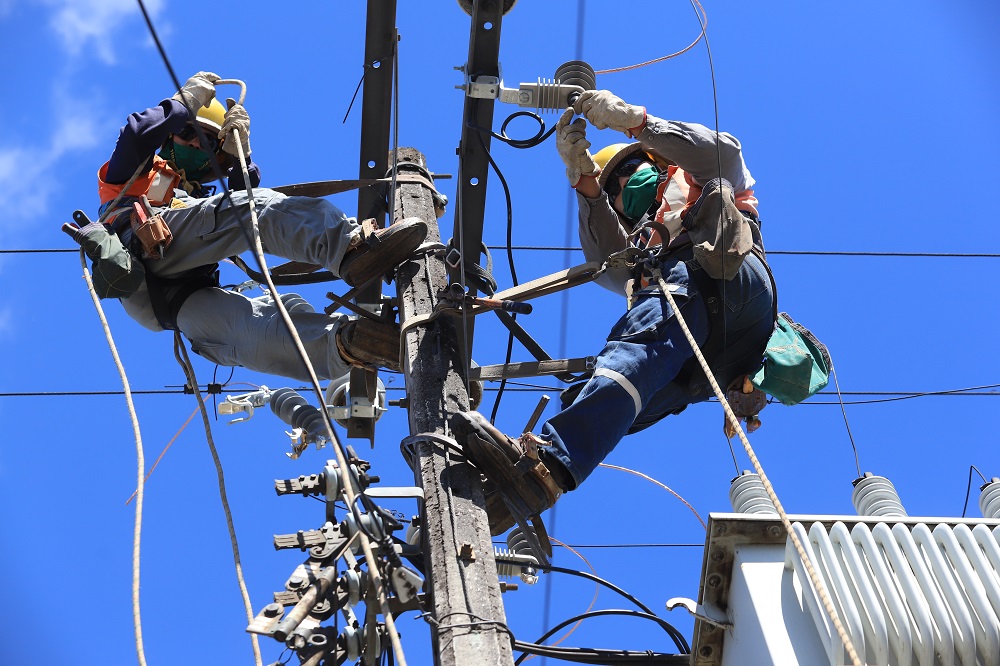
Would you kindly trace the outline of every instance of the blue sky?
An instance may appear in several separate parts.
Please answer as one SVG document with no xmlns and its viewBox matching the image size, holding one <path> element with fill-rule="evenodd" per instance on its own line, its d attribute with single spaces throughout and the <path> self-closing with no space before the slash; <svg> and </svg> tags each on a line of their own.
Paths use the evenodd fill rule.
<svg viewBox="0 0 1000 666">
<path fill-rule="evenodd" d="M 777 251 L 996 253 L 1000 243 L 994 204 L 1000 64 L 995 38 L 1000 9 L 987 2 L 707 3 L 721 129 L 738 136 L 756 180 L 767 249 Z M 6 600 L 0 650 L 3 663 L 114 664 L 134 663 L 130 594 L 135 449 L 122 396 L 2 397 L 3 444 L 0 448 L 0 577 Z M 127 113 L 155 104 L 174 90 L 132 0 L 0 0 L 0 90 L 0 250 L 71 248 L 59 227 L 77 207 L 93 215 L 97 206 L 96 170 L 107 159 Z M 253 150 L 266 186 L 356 176 L 361 107 L 341 123 L 363 68 L 364 2 L 213 5 L 176 0 L 147 1 L 178 77 L 204 69 L 247 81 Z M 998 259 L 774 255 L 780 305 L 828 343 L 845 392 L 925 392 L 1000 383 L 993 302 Z M 142 611 L 149 664 L 213 659 L 234 664 L 252 660 L 212 463 L 197 417 L 181 434 L 147 484 L 142 557 Z M 120 391 L 121 386 L 74 254 L 4 253 L 0 260 L 7 295 L 0 304 L 0 342 L 9 353 L 0 373 L 0 392 Z M 970 467 L 1000 476 L 992 397 L 945 396 L 846 406 L 862 469 L 891 477 L 911 515 L 958 516 Z M 302 556 L 272 550 L 271 535 L 319 527 L 323 508 L 309 500 L 274 496 L 272 480 L 319 472 L 331 451 L 312 451 L 290 462 L 284 425 L 264 409 L 246 424 L 214 423 L 254 610 L 268 603 Z M 469 20 L 455 2 L 400 3 L 400 143 L 423 150 L 433 171 L 456 174 L 462 105 L 457 67 L 466 61 Z M 793 513 L 851 513 L 851 482 L 857 474 L 843 415 L 828 394 L 796 407 L 770 406 L 751 439 L 786 508 Z M 698 544 L 705 538 L 700 524 L 683 505 L 653 483 L 603 468 L 559 504 L 551 534 L 569 544 Z M 682 494 L 702 515 L 729 509 L 727 492 L 735 470 L 717 404 L 703 404 L 624 441 L 606 462 L 645 472 Z M 589 1 L 585 15 L 583 55 L 597 70 L 636 63 L 683 48 L 699 30 L 689 3 L 674 1 L 629 7 Z M 561 246 L 566 242 L 567 186 L 552 140 L 531 150 L 519 150 L 494 142 L 493 155 L 511 186 L 515 244 Z M 598 77 L 598 84 L 661 117 L 715 124 L 712 79 L 703 43 L 681 57 L 642 69 Z M 520 2 L 503 21 L 501 59 L 506 85 L 548 76 L 574 56 L 578 1 Z M 702 549 L 683 547 L 580 549 L 597 571 L 659 611 L 670 596 L 697 596 Z M 561 323 L 562 296 L 541 298 L 523 323 L 547 350 L 572 356 L 595 354 L 624 306 L 622 298 L 591 284 L 569 294 L 569 320 Z M 184 384 L 168 334 L 150 334 L 109 301 L 104 307 L 134 390 L 155 390 Z M 148 464 L 155 458 L 196 407 L 191 395 L 136 396 Z M 598 619 L 581 626 L 565 644 L 671 651 L 663 632 L 638 620 Z M 411 475 L 397 452 L 407 421 L 397 408 L 379 421 L 375 449 L 351 441 L 386 484 L 408 485 Z M 544 579 L 506 597 L 508 620 L 517 637 L 532 641 L 543 633 Z M 594 591 L 590 584 L 552 575 L 550 623 L 585 611 Z M 504 242 L 506 216 L 500 183 L 491 173 L 484 239 L 493 246 Z M 522 427 L 539 393 L 513 392 L 503 396 L 497 423 L 510 432 Z M 431 661 L 425 625 L 412 614 L 398 619 L 410 664 Z M 506 336 L 487 318 L 476 328 L 475 357 L 480 364 L 499 363 Z M 515 252 L 521 281 L 563 268 L 564 253 Z M 238 370 L 231 381 L 280 386 L 296 383 Z M 493 251 L 500 286 L 511 284 L 502 250 Z M 590 134 L 596 148 L 622 139 L 608 129 Z M 327 285 L 298 290 L 322 308 Z M 574 555 L 558 549 L 557 565 L 586 569 Z M 211 381 L 215 366 L 196 358 L 199 381 Z M 595 608 L 620 608 L 626 603 L 602 592 Z M 664 615 L 689 636 L 692 623 L 676 613 Z M 355 196 L 339 195 L 332 201 L 354 215 Z M 264 640 L 265 662 L 275 660 L 281 646 Z M 531 135 L 530 122 L 514 121 L 510 134 Z M 517 108 L 497 106 L 497 124 Z M 451 209 L 442 222 L 446 238 L 453 222 Z M 439 185 L 454 200 L 454 179 Z M 402 386 L 401 378 L 385 375 L 390 389 Z M 414 505 L 391 506 L 412 516 Z"/>
</svg>

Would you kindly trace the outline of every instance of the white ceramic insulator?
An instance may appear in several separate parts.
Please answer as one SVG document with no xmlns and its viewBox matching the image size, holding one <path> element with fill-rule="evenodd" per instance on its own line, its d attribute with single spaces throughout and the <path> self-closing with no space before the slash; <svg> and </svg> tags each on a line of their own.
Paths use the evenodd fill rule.
<svg viewBox="0 0 1000 666">
<path fill-rule="evenodd" d="M 984 518 L 994 519 L 995 520 L 1000 519 L 1000 478 L 994 477 L 989 484 L 982 489 L 979 501 L 980 510 Z"/>
<path fill-rule="evenodd" d="M 903 507 L 898 494 L 892 483 L 885 477 L 867 474 L 856 483 L 852 495 L 852 502 L 859 516 L 904 517 L 908 515 Z"/>
<path fill-rule="evenodd" d="M 768 496 L 759 475 L 745 471 L 733 480 L 729 494 L 732 507 L 736 513 L 749 514 L 778 515 L 776 508 Z"/>
</svg>

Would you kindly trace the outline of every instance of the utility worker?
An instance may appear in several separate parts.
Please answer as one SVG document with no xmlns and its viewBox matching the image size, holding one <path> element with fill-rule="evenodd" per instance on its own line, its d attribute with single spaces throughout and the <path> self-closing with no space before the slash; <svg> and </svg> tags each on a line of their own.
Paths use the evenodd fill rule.
<svg viewBox="0 0 1000 666">
<path fill-rule="evenodd" d="M 94 221 L 81 229 L 67 224 L 63 228 L 95 258 L 95 283 L 100 268 L 92 251 L 94 244 L 107 241 L 108 231 L 115 232 L 134 258 L 144 253 L 132 228 L 136 214 L 134 206 L 144 194 L 173 237 L 161 255 L 155 251 L 141 259 L 146 279 L 119 296 L 128 315 L 150 330 L 179 329 L 190 341 L 194 351 L 212 362 L 302 380 L 309 378 L 272 297 L 268 295 L 252 298 L 219 287 L 218 262 L 253 248 L 249 228 L 248 196 L 241 167 L 231 158 L 238 153 L 232 129 L 238 129 L 259 217 L 259 236 L 266 252 L 295 261 L 321 265 L 352 286 L 365 284 L 405 260 L 424 240 L 428 228 L 422 220 L 396 224 L 365 237 L 359 224 L 325 199 L 287 196 L 259 186 L 260 168 L 249 159 L 249 117 L 242 105 L 232 103 L 227 111 L 215 97 L 215 83 L 221 79 L 211 72 L 200 72 L 191 77 L 178 93 L 153 107 L 129 116 L 109 161 L 99 169 L 98 184 L 104 225 Z M 399 370 L 399 325 L 318 313 L 295 293 L 282 296 L 318 376 L 327 380 L 345 375 L 352 366 L 376 365 Z M 213 160 L 229 175 L 229 194 L 215 193 Z"/>
<path fill-rule="evenodd" d="M 645 267 L 609 269 L 597 282 L 628 298 L 630 308 L 614 326 L 597 360 L 595 372 L 574 398 L 570 387 L 563 395 L 563 410 L 543 424 L 539 434 L 526 433 L 517 439 L 506 436 L 478 412 L 458 413 L 450 420 L 454 435 L 488 480 L 487 503 L 493 535 L 506 531 L 514 522 L 508 503 L 526 518 L 549 508 L 565 492 L 577 488 L 627 434 L 636 432 L 711 396 L 711 389 L 674 314 L 650 270 L 658 268 L 721 386 L 742 394 L 743 377 L 760 367 L 776 316 L 775 290 L 764 257 L 752 177 L 745 166 L 739 141 L 727 133 L 718 134 L 699 124 L 663 120 L 647 114 L 645 107 L 630 105 L 608 91 L 587 91 L 560 117 L 556 145 L 579 204 L 579 235 L 586 258 L 597 262 L 629 247 L 646 252 Z M 586 135 L 586 120 L 598 129 L 619 130 L 638 142 L 614 145 L 591 156 Z M 507 502 L 495 501 L 498 491 Z M 570 123 L 575 113 L 585 116 Z"/>
</svg>

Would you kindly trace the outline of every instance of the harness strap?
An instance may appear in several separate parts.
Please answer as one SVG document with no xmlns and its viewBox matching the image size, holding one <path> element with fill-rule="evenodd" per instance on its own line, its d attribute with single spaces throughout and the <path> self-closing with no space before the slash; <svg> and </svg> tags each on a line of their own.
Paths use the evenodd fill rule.
<svg viewBox="0 0 1000 666">
<path fill-rule="evenodd" d="M 150 299 L 154 313 L 160 325 L 166 330 L 177 330 L 177 324 L 176 319 L 180 309 L 189 296 L 202 289 L 220 286 L 218 264 L 213 264 L 193 269 L 183 276 L 168 278 L 157 277 L 151 270 L 146 270 L 146 281 Z"/>
</svg>

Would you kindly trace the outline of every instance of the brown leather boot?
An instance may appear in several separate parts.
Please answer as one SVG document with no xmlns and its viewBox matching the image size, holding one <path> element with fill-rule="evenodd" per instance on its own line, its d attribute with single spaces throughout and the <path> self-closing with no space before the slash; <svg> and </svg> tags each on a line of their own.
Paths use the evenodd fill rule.
<svg viewBox="0 0 1000 666">
<path fill-rule="evenodd" d="M 338 329 L 336 335 L 336 343 L 341 356 L 350 364 L 357 367 L 377 366 L 400 372 L 400 328 L 396 323 L 380 322 L 365 318 L 359 318 L 347 322 Z"/>
<path fill-rule="evenodd" d="M 355 287 L 366 283 L 370 280 L 391 270 L 410 257 L 426 238 L 428 225 L 419 218 L 408 218 L 383 229 L 369 231 L 363 227 L 358 243 L 345 254 L 339 269 L 339 275 L 350 286 Z"/>
<path fill-rule="evenodd" d="M 529 432 L 516 439 L 503 434 L 478 412 L 461 412 L 451 416 L 450 425 L 456 439 L 464 448 L 469 458 L 490 482 L 485 486 L 487 510 L 493 536 L 501 534 L 511 527 L 515 521 L 506 502 L 513 504 L 525 517 L 536 516 L 553 505 L 568 487 L 563 477 L 566 473 L 555 461 L 550 461 L 552 470 L 540 459 L 538 444 L 543 442 Z"/>
</svg>

